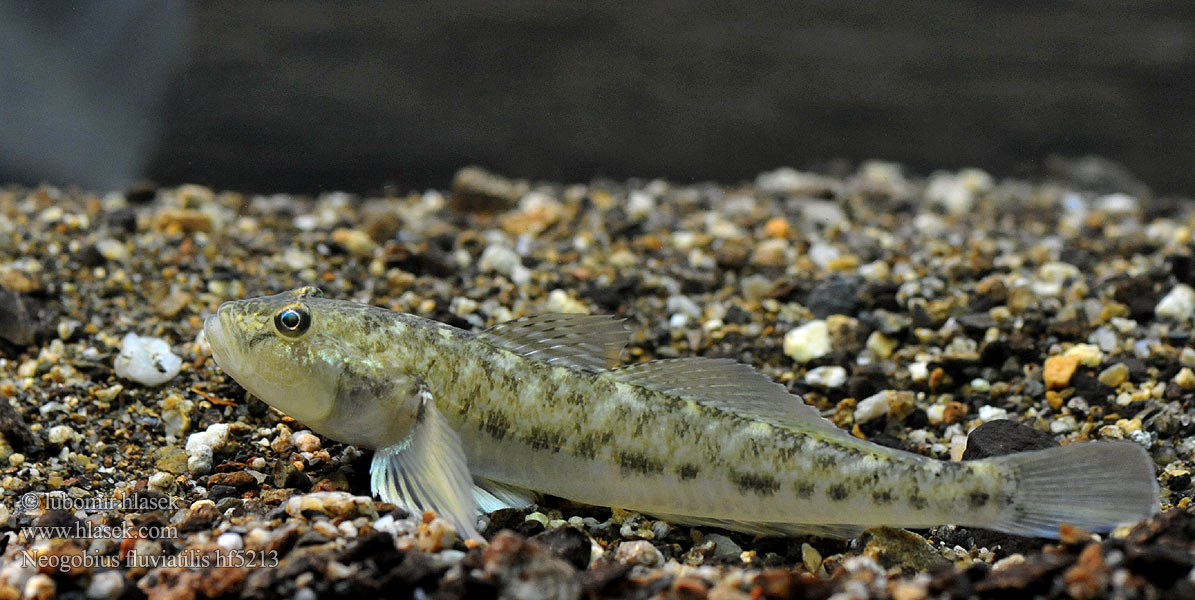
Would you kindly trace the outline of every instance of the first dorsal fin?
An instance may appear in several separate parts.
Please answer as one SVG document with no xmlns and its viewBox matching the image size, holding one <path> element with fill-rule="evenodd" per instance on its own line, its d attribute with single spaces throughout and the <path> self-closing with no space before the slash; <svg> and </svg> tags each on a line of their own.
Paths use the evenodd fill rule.
<svg viewBox="0 0 1195 600">
<path fill-rule="evenodd" d="M 850 434 L 840 429 L 820 414 L 816 408 L 805 403 L 802 398 L 788 392 L 786 388 L 749 366 L 729 359 L 715 359 L 700 357 L 690 357 L 653 361 L 628 366 L 611 372 L 611 376 L 623 382 L 692 400 L 700 404 L 713 407 L 782 427 L 799 426 L 812 426 L 850 437 Z"/>
<path fill-rule="evenodd" d="M 479 337 L 497 346 L 546 363 L 568 366 L 596 373 L 618 365 L 619 354 L 628 341 L 628 332 L 621 319 L 603 315 L 591 315 L 560 313 L 547 313 L 525 317 L 498 324 L 479 333 Z"/>
</svg>

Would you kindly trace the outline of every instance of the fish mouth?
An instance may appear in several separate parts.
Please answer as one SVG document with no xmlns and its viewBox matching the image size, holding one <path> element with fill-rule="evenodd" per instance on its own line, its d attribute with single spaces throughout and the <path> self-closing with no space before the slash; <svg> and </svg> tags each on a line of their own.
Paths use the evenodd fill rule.
<svg viewBox="0 0 1195 600">
<path fill-rule="evenodd" d="M 229 337 L 230 327 L 228 321 L 228 315 L 224 305 L 221 305 L 214 314 L 204 320 L 204 332 L 212 351 L 213 357 L 218 365 L 225 369 L 229 363 L 227 359 L 229 354 L 233 350 Z"/>
</svg>

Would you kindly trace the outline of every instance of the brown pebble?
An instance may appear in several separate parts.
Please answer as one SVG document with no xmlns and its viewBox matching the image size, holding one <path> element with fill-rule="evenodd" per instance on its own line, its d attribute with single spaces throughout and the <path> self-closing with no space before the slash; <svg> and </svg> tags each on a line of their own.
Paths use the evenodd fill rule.
<svg viewBox="0 0 1195 600">
<path fill-rule="evenodd" d="M 520 185 L 506 178 L 489 172 L 479 167 L 472 166 L 464 168 L 457 172 L 453 179 L 450 206 L 452 210 L 462 212 L 491 213 L 504 211 L 514 206 L 526 191 L 526 184 Z"/>
<path fill-rule="evenodd" d="M 969 406 L 957 401 L 953 401 L 946 404 L 943 413 L 943 422 L 947 424 L 951 424 L 958 421 L 963 417 L 969 413 Z"/>
<path fill-rule="evenodd" d="M 1057 355 L 1047 358 L 1044 365 L 1043 376 L 1047 389 L 1057 389 L 1066 387 L 1076 371 L 1080 361 L 1079 357 L 1075 356 L 1067 356 Z"/>
<path fill-rule="evenodd" d="M 1100 597 L 1105 587 L 1107 575 L 1099 543 L 1091 542 L 1080 553 L 1076 564 L 1067 569 L 1063 576 L 1063 581 L 1066 585 L 1066 590 L 1070 597 L 1079 600 L 1088 600 Z"/>
<path fill-rule="evenodd" d="M 708 597 L 708 586 L 703 579 L 693 576 L 681 576 L 674 581 L 673 588 L 673 596 L 678 599 L 685 600 L 701 600 Z"/>
<path fill-rule="evenodd" d="M 1059 528 L 1059 539 L 1062 544 L 1069 545 L 1076 545 L 1081 542 L 1091 539 L 1092 534 L 1078 527 L 1066 523 L 1062 523 Z"/>
<path fill-rule="evenodd" d="M 766 222 L 764 226 L 764 232 L 768 237 L 777 238 L 783 238 L 787 237 L 790 230 L 790 226 L 787 220 L 782 217 L 774 217 Z"/>
<path fill-rule="evenodd" d="M 236 471 L 225 473 L 215 473 L 208 477 L 208 486 L 221 485 L 229 486 L 241 491 L 252 489 L 257 487 L 257 481 L 252 475 L 245 471 Z"/>
<path fill-rule="evenodd" d="M 209 215 L 201 211 L 188 209 L 164 209 L 156 214 L 153 221 L 153 227 L 158 230 L 183 233 L 204 232 L 210 232 L 212 228 L 212 221 Z"/>
</svg>

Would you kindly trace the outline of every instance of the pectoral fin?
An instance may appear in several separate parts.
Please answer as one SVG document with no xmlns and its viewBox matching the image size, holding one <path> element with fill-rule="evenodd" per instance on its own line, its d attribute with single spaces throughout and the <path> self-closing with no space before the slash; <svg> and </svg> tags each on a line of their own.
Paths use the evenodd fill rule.
<svg viewBox="0 0 1195 600">
<path fill-rule="evenodd" d="M 473 494 L 474 486 L 459 437 L 436 407 L 430 392 L 423 387 L 417 415 L 410 434 L 397 444 L 378 449 L 374 455 L 371 467 L 371 487 L 373 492 L 383 500 L 400 505 L 417 514 L 430 511 L 451 522 L 460 534 L 471 538 L 482 539 L 476 528 L 478 507 Z"/>
</svg>

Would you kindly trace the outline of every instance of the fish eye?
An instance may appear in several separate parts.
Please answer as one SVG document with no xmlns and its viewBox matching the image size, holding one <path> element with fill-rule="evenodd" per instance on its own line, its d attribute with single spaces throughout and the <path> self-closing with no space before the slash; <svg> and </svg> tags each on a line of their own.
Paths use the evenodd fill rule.
<svg viewBox="0 0 1195 600">
<path fill-rule="evenodd" d="M 297 337 L 303 334 L 310 326 L 310 315 L 307 309 L 301 306 L 289 306 L 284 308 L 275 314 L 274 321 L 277 331 L 283 335 L 289 337 Z"/>
</svg>

